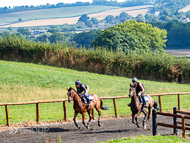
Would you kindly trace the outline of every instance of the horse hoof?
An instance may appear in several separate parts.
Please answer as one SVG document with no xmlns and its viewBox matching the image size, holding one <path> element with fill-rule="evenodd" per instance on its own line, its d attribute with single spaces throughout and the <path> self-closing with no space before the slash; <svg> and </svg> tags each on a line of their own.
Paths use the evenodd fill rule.
<svg viewBox="0 0 190 143">
<path fill-rule="evenodd" d="M 140 126 L 141 125 L 137 125 L 138 129 Z"/>
<path fill-rule="evenodd" d="M 80 129 L 80 127 L 77 128 Z"/>
<path fill-rule="evenodd" d="M 146 127 L 146 126 L 144 126 L 143 128 L 145 131 Z"/>
<path fill-rule="evenodd" d="M 101 127 L 101 124 L 98 124 L 99 127 Z"/>
</svg>

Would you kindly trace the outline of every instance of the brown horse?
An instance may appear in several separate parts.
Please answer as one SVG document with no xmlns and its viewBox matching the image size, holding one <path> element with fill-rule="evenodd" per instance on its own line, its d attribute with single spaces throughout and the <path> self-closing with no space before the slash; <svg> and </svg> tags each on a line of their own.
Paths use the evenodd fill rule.
<svg viewBox="0 0 190 143">
<path fill-rule="evenodd" d="M 68 102 L 71 103 L 71 101 L 74 101 L 74 105 L 73 107 L 75 111 L 74 113 L 74 117 L 73 120 L 78 129 L 80 129 L 80 128 L 76 122 L 76 118 L 78 113 L 82 114 L 82 122 L 87 129 L 88 129 L 89 125 L 90 122 L 92 118 L 91 114 L 91 110 L 95 107 L 97 111 L 99 116 L 98 119 L 98 125 L 101 126 L 100 121 L 101 112 L 100 109 L 105 110 L 109 110 L 108 106 L 103 107 L 103 103 L 101 99 L 96 95 L 95 94 L 91 94 L 94 98 L 94 100 L 90 102 L 91 104 L 92 105 L 88 107 L 88 110 L 87 108 L 87 104 L 83 103 L 82 99 L 81 98 L 77 93 L 71 86 L 68 90 L 67 88 L 68 92 Z M 86 126 L 84 119 L 85 121 L 85 114 L 87 111 L 89 116 L 89 120 L 87 124 Z"/>
<path fill-rule="evenodd" d="M 132 122 L 138 126 L 136 127 L 140 127 L 138 120 L 138 116 L 139 116 L 141 112 L 143 112 L 145 116 L 144 115 L 143 124 L 143 128 L 146 129 L 146 124 L 148 119 L 149 120 L 152 107 L 153 107 L 158 110 L 160 110 L 160 109 L 157 103 L 153 98 L 148 95 L 145 95 L 145 101 L 148 97 L 149 101 L 147 103 L 148 108 L 148 112 L 147 114 L 146 107 L 143 107 L 143 104 L 141 103 L 139 98 L 136 92 L 136 86 L 130 84 L 131 89 L 130 87 L 129 92 L 129 97 L 131 97 L 131 104 L 132 118 Z M 136 121 L 135 123 L 134 119 L 134 117 Z M 147 115 L 148 113 L 148 117 L 147 119 Z M 135 116 L 137 114 L 136 118 Z"/>
</svg>

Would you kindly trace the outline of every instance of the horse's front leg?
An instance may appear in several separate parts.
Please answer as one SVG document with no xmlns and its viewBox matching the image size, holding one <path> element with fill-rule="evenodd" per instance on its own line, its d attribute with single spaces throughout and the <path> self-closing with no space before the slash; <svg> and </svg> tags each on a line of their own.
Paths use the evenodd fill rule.
<svg viewBox="0 0 190 143">
<path fill-rule="evenodd" d="M 79 112 L 75 111 L 73 120 L 78 129 L 80 129 L 80 128 L 77 123 L 76 120 L 76 118 L 78 113 Z"/>
<path fill-rule="evenodd" d="M 143 111 L 143 112 L 145 116 L 144 115 L 143 124 L 143 128 L 146 129 L 147 119 L 147 114 L 148 114 L 146 110 Z"/>
<path fill-rule="evenodd" d="M 89 127 L 89 124 L 92 118 L 91 114 L 91 110 L 88 110 L 89 120 L 87 124 L 87 127 Z"/>
<path fill-rule="evenodd" d="M 132 123 L 136 124 L 135 120 L 134 122 L 135 114 L 135 113 L 132 113 Z"/>
<path fill-rule="evenodd" d="M 138 116 L 140 115 L 141 111 L 142 110 L 139 110 L 136 117 L 135 118 L 137 127 L 140 127 L 140 125 L 138 121 Z"/>
<path fill-rule="evenodd" d="M 85 123 L 85 112 L 83 112 L 82 115 L 82 122 L 87 129 L 88 129 L 88 127 Z"/>
</svg>

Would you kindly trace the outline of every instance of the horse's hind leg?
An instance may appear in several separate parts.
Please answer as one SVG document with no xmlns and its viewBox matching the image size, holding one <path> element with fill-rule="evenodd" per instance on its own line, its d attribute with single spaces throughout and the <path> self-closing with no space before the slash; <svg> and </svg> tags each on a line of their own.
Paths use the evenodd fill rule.
<svg viewBox="0 0 190 143">
<path fill-rule="evenodd" d="M 77 128 L 80 129 L 80 128 L 77 123 L 76 120 L 76 119 L 78 112 L 75 111 L 73 120 Z"/>
<path fill-rule="evenodd" d="M 85 123 L 85 112 L 83 112 L 82 115 L 82 122 L 84 126 L 88 129 L 88 127 Z"/>
<path fill-rule="evenodd" d="M 92 118 L 91 114 L 91 110 L 88 110 L 89 120 L 87 124 L 88 128 L 89 126 L 89 124 Z"/>
<path fill-rule="evenodd" d="M 143 124 L 143 128 L 146 129 L 147 119 L 147 113 L 148 115 L 147 111 L 144 110 L 143 112 L 145 116 L 144 115 Z"/>
<path fill-rule="evenodd" d="M 100 119 L 101 113 L 100 108 L 95 107 L 97 111 L 99 116 L 98 117 L 98 126 L 100 127 L 101 126 Z"/>
</svg>

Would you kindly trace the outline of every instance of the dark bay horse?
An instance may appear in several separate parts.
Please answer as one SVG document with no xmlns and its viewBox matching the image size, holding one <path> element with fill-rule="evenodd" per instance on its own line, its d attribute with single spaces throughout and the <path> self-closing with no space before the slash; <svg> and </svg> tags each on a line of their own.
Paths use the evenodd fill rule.
<svg viewBox="0 0 190 143">
<path fill-rule="evenodd" d="M 153 107 L 158 110 L 160 110 L 160 109 L 157 103 L 153 98 L 148 95 L 145 95 L 145 100 L 148 99 L 147 105 L 148 107 L 148 112 L 147 114 L 146 107 L 143 107 L 143 104 L 141 103 L 139 98 L 136 92 L 136 86 L 130 84 L 131 89 L 130 87 L 129 92 L 129 97 L 131 97 L 131 104 L 132 118 L 132 122 L 138 126 L 136 127 L 140 127 L 138 120 L 138 116 L 139 116 L 141 112 L 143 112 L 145 116 L 144 115 L 143 124 L 143 128 L 146 129 L 146 124 L 148 119 L 149 120 L 152 107 Z M 148 113 L 148 117 L 147 119 L 147 115 Z M 137 114 L 136 118 L 135 116 Z M 135 119 L 135 120 L 134 122 L 134 117 Z"/>
<path fill-rule="evenodd" d="M 94 94 L 90 94 L 94 97 L 93 101 L 89 102 L 91 103 L 91 107 L 90 105 L 87 110 L 87 104 L 83 103 L 82 99 L 81 98 L 77 93 L 71 86 L 68 90 L 67 88 L 68 92 L 68 102 L 71 103 L 71 101 L 74 101 L 73 107 L 75 111 L 74 113 L 74 117 L 73 120 L 78 129 L 80 129 L 80 128 L 76 122 L 76 118 L 78 113 L 82 114 L 82 122 L 87 129 L 89 128 L 89 124 L 92 118 L 91 114 L 91 110 L 95 107 L 97 111 L 99 116 L 98 117 L 98 125 L 101 126 L 100 121 L 101 112 L 100 109 L 105 110 L 109 110 L 108 106 L 103 107 L 103 103 L 101 99 L 96 95 Z M 85 114 L 87 111 L 89 116 L 89 120 L 87 124 L 86 126 L 84 119 L 85 121 Z"/>
</svg>

